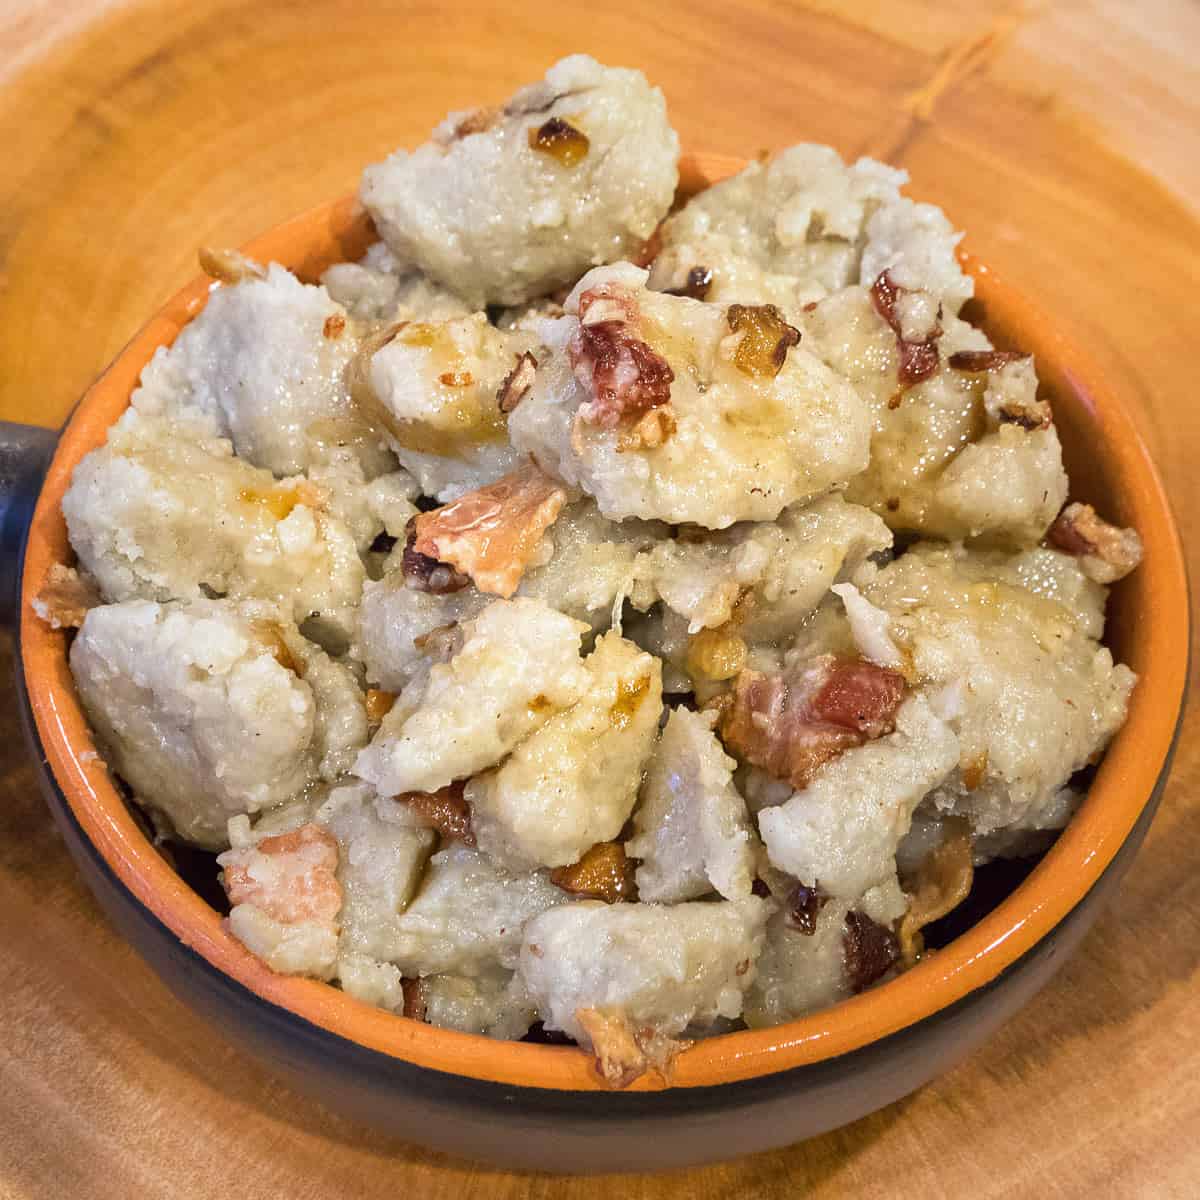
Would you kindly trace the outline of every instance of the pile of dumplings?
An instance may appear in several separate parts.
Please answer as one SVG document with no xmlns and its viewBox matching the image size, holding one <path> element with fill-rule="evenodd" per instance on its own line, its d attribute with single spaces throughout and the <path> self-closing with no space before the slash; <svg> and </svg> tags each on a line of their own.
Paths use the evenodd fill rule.
<svg viewBox="0 0 1200 1200">
<path fill-rule="evenodd" d="M 126 412 L 77 468 L 62 505 L 77 561 L 55 568 L 35 606 L 47 621 L 74 628 L 69 663 L 101 751 L 161 839 L 216 852 L 232 933 L 274 970 L 324 979 L 359 1000 L 442 1027 L 507 1039 L 558 1033 L 588 1050 L 611 1086 L 660 1070 L 694 1039 L 791 1020 L 896 975 L 923 955 L 922 929 L 964 900 L 980 863 L 1041 852 L 1081 802 L 1077 779 L 1122 724 L 1135 676 L 1101 645 L 1107 586 L 1138 565 L 1140 539 L 1069 499 L 1058 434 L 1029 355 L 997 348 L 961 315 L 974 290 L 943 212 L 901 196 L 903 171 L 799 144 L 677 205 L 679 144 L 661 94 L 640 74 L 573 55 L 499 107 L 450 114 L 425 145 L 366 168 L 359 194 L 380 238 L 360 261 L 335 264 L 317 282 L 229 251 L 201 253 L 214 282 L 205 309 L 146 366 Z"/>
</svg>

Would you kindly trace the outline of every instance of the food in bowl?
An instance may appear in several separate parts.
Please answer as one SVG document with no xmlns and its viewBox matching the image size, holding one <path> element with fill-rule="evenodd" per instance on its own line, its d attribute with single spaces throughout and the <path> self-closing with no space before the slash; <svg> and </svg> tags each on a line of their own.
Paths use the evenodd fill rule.
<svg viewBox="0 0 1200 1200">
<path fill-rule="evenodd" d="M 669 1064 L 689 1039 L 789 1020 L 892 977 L 922 957 L 922 930 L 965 899 L 975 867 L 999 856 L 1036 854 L 1072 816 L 1085 775 L 1123 719 L 1134 676 L 1101 645 L 1107 585 L 1138 565 L 1138 537 L 1071 503 L 1052 413 L 1028 355 L 995 347 L 968 319 L 972 283 L 955 258 L 956 234 L 939 210 L 901 197 L 902 172 L 804 145 L 752 166 L 671 212 L 678 148 L 660 96 L 639 76 L 573 57 L 500 110 L 453 115 L 423 149 L 368 170 L 361 193 L 383 241 L 312 283 L 228 251 L 201 256 L 215 281 L 206 309 L 149 365 L 107 444 L 81 461 L 62 505 L 78 563 L 58 566 L 38 605 L 46 619 L 79 626 L 69 653 L 77 687 L 108 762 L 165 842 L 184 841 L 216 853 L 234 935 L 276 970 L 327 980 L 357 998 L 433 1024 L 503 1038 L 562 1035 L 591 1051 L 614 1086 Z"/>
</svg>

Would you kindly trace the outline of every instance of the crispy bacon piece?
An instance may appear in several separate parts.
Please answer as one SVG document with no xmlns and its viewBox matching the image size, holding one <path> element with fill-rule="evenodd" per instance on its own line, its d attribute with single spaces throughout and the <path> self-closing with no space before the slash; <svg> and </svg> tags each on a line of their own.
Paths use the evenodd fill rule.
<svg viewBox="0 0 1200 1200">
<path fill-rule="evenodd" d="M 323 325 L 323 335 L 326 339 L 333 340 L 340 338 L 346 328 L 346 319 L 341 313 L 335 313 L 327 317 Z"/>
<path fill-rule="evenodd" d="M 576 378 L 593 398 L 578 409 L 581 421 L 612 430 L 627 420 L 635 421 L 653 408 L 667 404 L 675 374 L 666 360 L 639 336 L 640 316 L 636 298 L 629 289 L 616 284 L 603 284 L 585 291 L 579 299 L 580 326 L 568 344 L 568 355 Z"/>
<path fill-rule="evenodd" d="M 264 838 L 255 845 L 226 852 L 219 857 L 224 873 L 223 884 L 232 905 L 251 904 L 279 923 L 289 925 L 312 921 L 333 926 L 342 904 L 342 891 L 336 877 L 338 862 L 338 843 L 331 833 L 317 824 L 309 822 L 289 832 Z"/>
<path fill-rule="evenodd" d="M 979 373 L 999 370 L 1006 366 L 1030 357 L 1025 352 L 993 350 L 959 351 L 951 354 L 947 360 L 948 364 L 952 369 L 970 373 Z"/>
<path fill-rule="evenodd" d="M 973 883 L 973 847 L 970 826 L 964 817 L 945 818 L 943 839 L 921 862 L 912 878 L 903 880 L 910 904 L 898 927 L 898 943 L 900 959 L 905 968 L 914 965 L 925 949 L 921 930 L 927 925 L 945 916 L 968 897 Z"/>
<path fill-rule="evenodd" d="M 900 358 L 898 378 L 902 390 L 918 383 L 935 373 L 938 367 L 937 341 L 942 335 L 940 322 L 929 336 L 919 341 L 909 341 L 904 338 L 897 306 L 899 300 L 906 290 L 893 281 L 886 269 L 877 278 L 871 289 L 872 302 L 876 311 L 892 330 L 896 338 Z"/>
<path fill-rule="evenodd" d="M 1100 518 L 1092 506 L 1076 502 L 1067 505 L 1052 524 L 1045 539 L 1049 545 L 1079 558 L 1084 573 L 1097 582 L 1108 584 L 1120 579 L 1131 572 L 1141 561 L 1142 551 L 1141 539 L 1134 529 L 1117 527 Z"/>
<path fill-rule="evenodd" d="M 527 350 L 517 357 L 515 365 L 502 382 L 497 394 L 497 401 L 501 412 L 507 414 L 513 411 L 532 387 L 538 363 L 534 355 Z"/>
<path fill-rule="evenodd" d="M 527 138 L 530 148 L 553 158 L 562 165 L 569 168 L 579 163 L 589 153 L 590 141 L 582 131 L 562 117 L 554 116 L 537 128 L 529 127 Z"/>
<path fill-rule="evenodd" d="M 830 655 L 815 659 L 796 673 L 768 675 L 743 669 L 736 679 L 732 698 L 721 714 L 719 731 L 725 746 L 744 760 L 799 788 L 805 787 L 820 767 L 845 751 L 892 731 L 895 714 L 905 696 L 906 684 L 903 675 L 868 662 L 839 660 Z"/>
<path fill-rule="evenodd" d="M 555 886 L 574 895 L 602 900 L 610 904 L 623 900 L 636 899 L 633 863 L 626 855 L 621 842 L 606 842 L 594 845 L 574 864 L 554 869 L 550 873 L 550 880 Z"/>
<path fill-rule="evenodd" d="M 810 936 L 815 934 L 818 917 L 829 898 L 817 885 L 810 887 L 802 883 L 797 883 L 788 899 L 788 920 L 790 925 L 803 935 Z"/>
<path fill-rule="evenodd" d="M 406 544 L 403 551 L 401 566 L 406 585 L 415 590 L 441 595 L 452 593 L 461 590 L 471 583 L 470 577 L 458 571 L 451 565 L 416 550 L 415 545 L 417 534 L 413 518 L 408 524 Z"/>
<path fill-rule="evenodd" d="M 406 792 L 395 797 L 396 801 L 409 807 L 445 838 L 459 841 L 468 846 L 475 846 L 475 837 L 472 829 L 470 808 L 464 797 L 465 781 L 456 781 L 435 792 Z"/>
<path fill-rule="evenodd" d="M 756 306 L 733 304 L 727 310 L 726 319 L 731 332 L 744 334 L 734 350 L 734 365 L 746 375 L 759 378 L 769 378 L 778 375 L 785 363 L 788 351 L 802 340 L 800 332 L 785 321 L 777 307 L 769 304 Z"/>
<path fill-rule="evenodd" d="M 714 274 L 711 268 L 699 264 L 689 270 L 685 283 L 680 287 L 666 290 L 664 294 L 690 298 L 702 301 L 706 298 L 713 282 Z"/>
<path fill-rule="evenodd" d="M 56 562 L 49 569 L 42 586 L 32 603 L 35 612 L 54 629 L 67 628 L 77 628 L 81 626 L 89 610 L 101 604 L 101 597 L 97 588 L 91 581 L 80 576 L 76 569 Z"/>
<path fill-rule="evenodd" d="M 468 575 L 480 591 L 508 598 L 516 591 L 526 566 L 545 531 L 556 519 L 566 499 L 566 490 L 532 463 L 439 508 L 415 516 L 413 550 Z"/>
<path fill-rule="evenodd" d="M 693 1043 L 686 1040 L 667 1037 L 648 1026 L 634 1027 L 627 1016 L 619 1011 L 586 1008 L 575 1011 L 575 1017 L 592 1043 L 597 1071 L 607 1086 L 614 1089 L 627 1087 L 653 1066 L 668 1083 L 675 1058 Z"/>
<path fill-rule="evenodd" d="M 885 974 L 897 960 L 900 952 L 899 943 L 895 933 L 858 911 L 851 911 L 846 916 L 843 934 L 843 950 L 846 973 L 852 989 L 856 993 L 861 992 Z"/>
</svg>

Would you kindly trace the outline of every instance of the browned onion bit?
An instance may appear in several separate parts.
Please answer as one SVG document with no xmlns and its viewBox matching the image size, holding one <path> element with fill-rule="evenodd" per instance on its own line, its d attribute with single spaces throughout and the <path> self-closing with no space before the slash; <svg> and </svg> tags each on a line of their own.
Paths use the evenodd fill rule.
<svg viewBox="0 0 1200 1200">
<path fill-rule="evenodd" d="M 420 979 L 412 978 L 403 978 L 401 982 L 403 1001 L 402 1015 L 413 1020 L 424 1022 L 426 1015 L 426 1003 L 423 984 Z"/>
<path fill-rule="evenodd" d="M 828 901 L 829 897 L 816 885 L 810 886 L 798 882 L 788 897 L 788 919 L 791 926 L 803 935 L 812 936 L 815 932 L 820 911 Z"/>
<path fill-rule="evenodd" d="M 898 938 L 891 930 L 877 923 L 861 912 L 851 911 L 846 916 L 843 934 L 843 949 L 846 972 L 852 989 L 855 993 L 860 992 L 884 975 L 899 958 L 900 950 Z"/>
<path fill-rule="evenodd" d="M 680 287 L 666 290 L 665 294 L 690 298 L 702 301 L 707 297 L 713 282 L 714 274 L 711 268 L 704 266 L 695 266 L 689 270 L 685 283 Z"/>
<path fill-rule="evenodd" d="M 1031 405 L 1025 405 L 1014 403 L 1002 406 L 997 413 L 1001 424 L 1014 424 L 1030 432 L 1049 428 L 1052 422 L 1049 405 L 1043 401 L 1038 401 Z"/>
<path fill-rule="evenodd" d="M 650 267 L 662 250 L 662 225 L 660 224 L 630 259 L 634 265 L 644 269 Z"/>
<path fill-rule="evenodd" d="M 556 116 L 551 118 L 539 127 L 528 129 L 528 144 L 535 151 L 548 155 L 566 167 L 573 167 L 587 155 L 591 143 L 584 133 L 563 118 Z"/>
<path fill-rule="evenodd" d="M 777 307 L 771 304 L 754 306 L 732 304 L 727 311 L 726 318 L 730 331 L 744 333 L 734 352 L 734 365 L 746 375 L 760 378 L 777 376 L 784 365 L 789 349 L 801 341 L 801 332 L 786 322 Z"/>
<path fill-rule="evenodd" d="M 464 797 L 465 781 L 456 781 L 434 792 L 409 792 L 398 795 L 395 800 L 406 805 L 421 816 L 433 828 L 445 838 L 457 840 L 468 846 L 475 846 L 475 837 L 472 829 L 470 808 Z"/>
<path fill-rule="evenodd" d="M 504 377 L 497 394 L 497 401 L 501 412 L 507 414 L 512 412 L 532 387 L 538 363 L 534 355 L 528 350 L 517 356 L 513 369 Z"/>
<path fill-rule="evenodd" d="M 602 900 L 608 903 L 636 899 L 633 865 L 620 842 L 607 842 L 594 845 L 575 864 L 557 868 L 550 873 L 550 880 L 555 886 L 575 895 Z"/>
</svg>

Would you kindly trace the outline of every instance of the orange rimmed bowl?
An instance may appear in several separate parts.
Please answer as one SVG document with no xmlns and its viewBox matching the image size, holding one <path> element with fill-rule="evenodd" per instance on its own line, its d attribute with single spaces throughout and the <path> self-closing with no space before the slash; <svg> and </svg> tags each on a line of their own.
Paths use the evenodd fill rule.
<svg viewBox="0 0 1200 1200">
<path fill-rule="evenodd" d="M 1140 676 L 1126 724 L 1114 740 L 1075 819 L 1024 882 L 967 932 L 894 981 L 799 1021 L 704 1040 L 679 1058 L 670 1088 L 652 1076 L 617 1094 L 601 1087 L 587 1056 L 576 1048 L 505 1042 L 439 1029 L 371 1008 L 322 983 L 274 974 L 228 933 L 219 915 L 172 870 L 143 834 L 98 757 L 66 663 L 67 637 L 39 621 L 30 605 L 51 564 L 71 559 L 60 503 L 76 463 L 104 440 L 155 349 L 169 343 L 205 303 L 208 280 L 190 283 L 152 319 L 87 393 L 61 435 L 42 482 L 46 434 L 10 427 L 0 439 L 0 520 L 11 565 L 28 522 L 18 580 L 19 687 L 26 726 L 51 808 L 84 875 L 112 919 L 182 1000 L 215 1022 L 227 1036 L 328 1105 L 435 1148 L 514 1165 L 573 1172 L 660 1169 L 743 1154 L 800 1140 L 865 1115 L 918 1087 L 963 1057 L 1030 998 L 1074 949 L 1133 858 L 1153 815 L 1170 763 L 1184 698 L 1189 641 L 1188 602 L 1182 550 L 1161 482 L 1128 412 L 1083 351 L 1063 338 L 1039 310 L 967 255 L 983 322 L 996 342 L 1033 352 L 1060 429 L 1074 498 L 1095 501 L 1109 517 L 1138 528 L 1146 545 L 1143 566 L 1113 589 L 1107 642 Z M 333 262 L 359 257 L 373 238 L 370 222 L 351 199 L 322 206 L 251 242 L 246 251 L 312 280 Z M 690 194 L 740 169 L 741 161 L 690 155 L 681 164 L 681 188 Z"/>
</svg>

